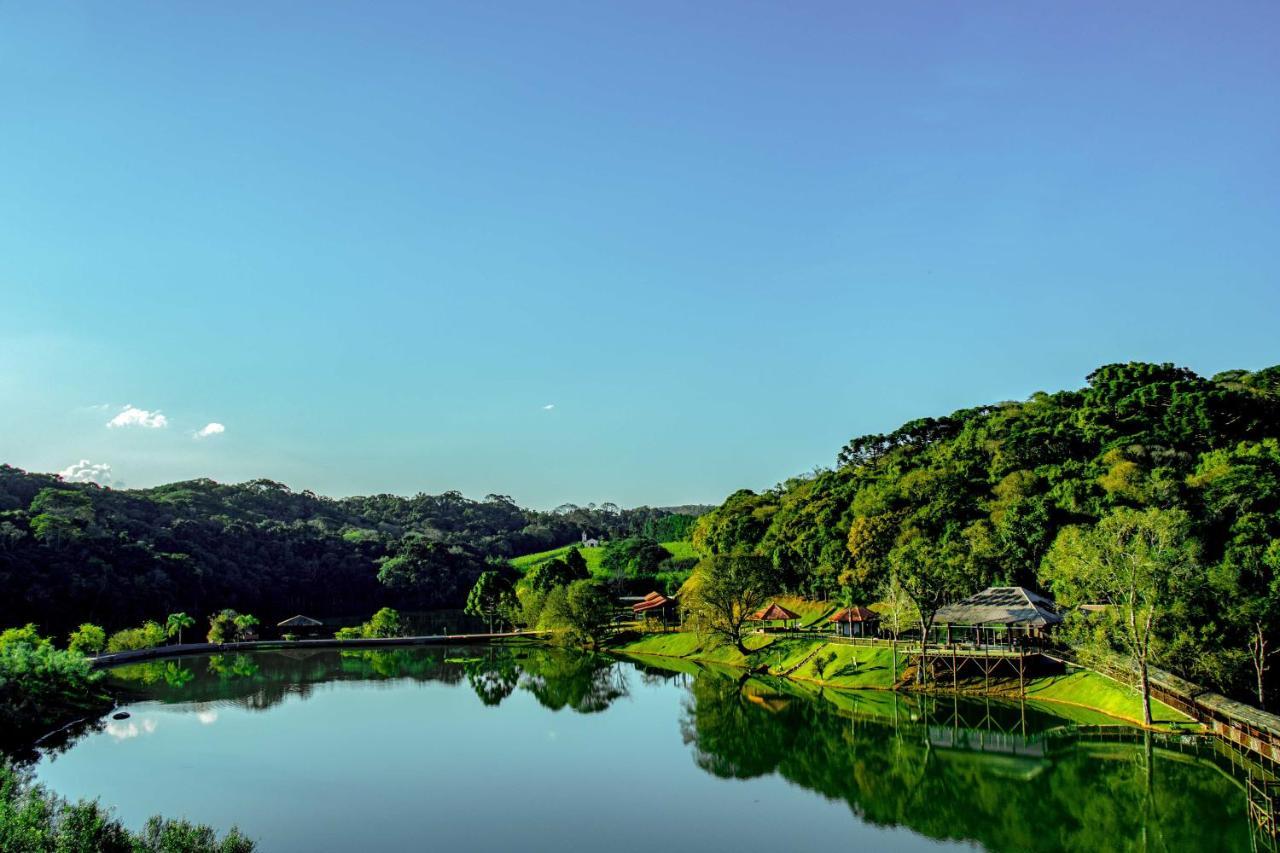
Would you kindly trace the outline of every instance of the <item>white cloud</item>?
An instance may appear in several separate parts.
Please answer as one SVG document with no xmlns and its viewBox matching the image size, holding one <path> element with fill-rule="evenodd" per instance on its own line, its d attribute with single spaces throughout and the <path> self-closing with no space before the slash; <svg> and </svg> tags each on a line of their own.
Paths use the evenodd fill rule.
<svg viewBox="0 0 1280 853">
<path fill-rule="evenodd" d="M 107 733 L 118 742 L 130 739 L 136 738 L 141 734 L 153 734 L 158 726 L 155 719 L 148 718 L 143 721 L 141 727 L 132 721 L 123 724 L 118 722 L 109 722 L 105 729 Z"/>
<path fill-rule="evenodd" d="M 193 436 L 197 439 L 202 439 L 207 437 L 224 433 L 226 429 L 223 424 L 216 422 L 210 422 L 204 427 L 197 431 Z"/>
<path fill-rule="evenodd" d="M 107 423 L 108 428 L 114 428 L 132 426 L 138 426 L 148 428 L 163 428 L 168 426 L 168 421 L 165 415 L 157 411 L 149 411 L 137 408 L 131 405 L 126 405 L 120 412 Z"/>
<path fill-rule="evenodd" d="M 66 482 L 93 482 L 103 486 L 112 486 L 119 487 L 124 484 L 115 482 L 110 464 L 104 463 L 92 463 L 87 459 L 82 459 L 57 473 Z"/>
<path fill-rule="evenodd" d="M 197 712 L 196 717 L 201 725 L 211 725 L 218 720 L 219 714 L 217 710 L 204 710 Z"/>
<path fill-rule="evenodd" d="M 552 404 L 547 404 L 541 407 L 545 411 L 552 411 L 555 407 L 555 403 L 550 403 Z"/>
</svg>

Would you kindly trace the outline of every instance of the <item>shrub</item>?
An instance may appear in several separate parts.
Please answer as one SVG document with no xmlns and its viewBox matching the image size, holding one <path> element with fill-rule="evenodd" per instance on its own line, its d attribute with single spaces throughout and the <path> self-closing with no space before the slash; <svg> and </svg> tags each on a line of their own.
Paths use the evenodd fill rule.
<svg viewBox="0 0 1280 853">
<path fill-rule="evenodd" d="M 134 834 L 95 800 L 70 803 L 36 784 L 6 762 L 0 761 L 0 850 L 24 851 L 28 853 L 61 853 L 65 851 L 97 851 L 103 853 L 250 853 L 256 845 L 235 827 L 220 839 L 211 827 L 155 817 L 150 819 L 141 833 Z"/>
<path fill-rule="evenodd" d="M 96 653 L 102 651 L 106 644 L 106 635 L 104 629 L 96 625 L 85 623 L 68 636 L 68 650 L 84 653 Z"/>
<path fill-rule="evenodd" d="M 125 629 L 112 635 L 107 643 L 107 651 L 111 653 L 125 651 L 153 648 L 164 644 L 167 639 L 167 634 L 163 626 L 153 621 L 147 621 L 139 628 Z"/>
</svg>

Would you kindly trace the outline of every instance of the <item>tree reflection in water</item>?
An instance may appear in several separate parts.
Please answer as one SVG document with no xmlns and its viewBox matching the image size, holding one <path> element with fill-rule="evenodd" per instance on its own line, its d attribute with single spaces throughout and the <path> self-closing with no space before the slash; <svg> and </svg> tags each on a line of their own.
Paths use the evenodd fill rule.
<svg viewBox="0 0 1280 853">
<path fill-rule="evenodd" d="M 698 768 L 719 778 L 740 779 L 777 775 L 832 800 L 843 801 L 862 821 L 885 826 L 903 826 L 929 837 L 974 842 L 990 850 L 1247 849 L 1250 840 L 1246 798 L 1230 764 L 1207 741 L 1187 744 L 1162 736 L 1144 739 L 1135 729 L 1080 730 L 1047 706 L 881 692 L 840 693 L 679 663 L 683 672 L 557 648 L 488 646 L 483 648 L 411 647 L 348 650 L 316 649 L 188 658 L 131 665 L 111 670 L 115 686 L 164 702 L 227 703 L 264 710 L 290 697 L 306 698 L 315 685 L 326 682 L 403 679 L 468 686 L 485 706 L 496 707 L 523 691 L 547 709 L 599 714 L 631 690 L 658 687 L 673 679 L 686 685 L 678 728 Z"/>
<path fill-rule="evenodd" d="M 682 732 L 698 766 L 717 776 L 742 779 L 775 773 L 800 786 L 846 802 L 853 813 L 875 825 L 903 825 L 932 838 L 974 841 L 991 850 L 1180 850 L 1248 849 L 1249 831 L 1245 797 L 1238 781 L 1209 768 L 1222 758 L 1208 743 L 1192 748 L 1155 747 L 1152 737 L 1134 731 L 1128 740 L 1113 732 L 1096 739 L 1043 709 L 956 698 L 893 694 L 795 694 L 791 685 L 706 671 L 694 677 L 682 722 Z"/>
</svg>

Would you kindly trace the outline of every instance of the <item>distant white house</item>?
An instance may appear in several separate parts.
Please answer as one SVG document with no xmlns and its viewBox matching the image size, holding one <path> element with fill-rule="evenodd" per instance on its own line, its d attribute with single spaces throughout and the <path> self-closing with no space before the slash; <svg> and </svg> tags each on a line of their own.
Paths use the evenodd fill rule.
<svg viewBox="0 0 1280 853">
<path fill-rule="evenodd" d="M 582 547 L 593 548 L 600 547 L 600 540 L 593 538 L 589 538 L 586 532 L 584 530 L 581 535 Z"/>
</svg>

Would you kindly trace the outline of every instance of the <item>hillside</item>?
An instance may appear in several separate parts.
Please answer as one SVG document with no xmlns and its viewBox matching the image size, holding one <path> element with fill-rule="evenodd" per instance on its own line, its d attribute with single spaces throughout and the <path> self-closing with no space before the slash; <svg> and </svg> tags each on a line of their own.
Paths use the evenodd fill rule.
<svg viewBox="0 0 1280 853">
<path fill-rule="evenodd" d="M 408 497 L 385 495 L 332 499 L 266 480 L 230 485 L 202 479 L 137 490 L 112 490 L 0 465 L 0 622 L 0 627 L 35 621 L 45 632 L 60 634 L 86 620 L 117 629 L 180 610 L 201 617 L 224 606 L 250 612 L 272 622 L 299 612 L 321 615 L 364 614 L 384 605 L 413 608 L 460 606 L 473 582 L 489 561 L 577 542 L 583 530 L 612 539 L 672 525 L 687 527 L 692 518 L 657 509 L 565 505 L 549 512 L 525 509 L 499 494 L 473 501 L 456 492 Z"/>
<path fill-rule="evenodd" d="M 1156 508 L 1189 516 L 1196 562 L 1194 577 L 1179 590 L 1175 617 L 1162 627 L 1156 650 L 1161 666 L 1259 703 L 1275 692 L 1268 684 L 1257 697 L 1259 677 L 1280 634 L 1280 398 L 1280 366 L 1257 371 L 1232 370 L 1207 379 L 1169 364 L 1109 364 L 1091 373 L 1082 389 L 1035 394 L 1025 401 L 996 403 L 911 422 L 890 433 L 853 438 L 839 453 L 835 468 L 788 481 L 764 492 L 740 490 L 696 523 L 692 542 L 703 554 L 752 553 L 768 556 L 777 573 L 777 587 L 818 599 L 848 598 L 861 604 L 876 601 L 899 560 L 920 559 L 945 568 L 951 600 L 993 584 L 1020 584 L 1046 591 L 1045 557 L 1064 528 L 1087 528 L 1121 508 Z"/>
</svg>

